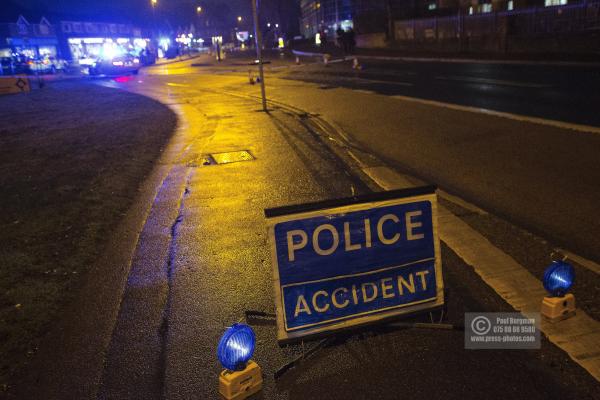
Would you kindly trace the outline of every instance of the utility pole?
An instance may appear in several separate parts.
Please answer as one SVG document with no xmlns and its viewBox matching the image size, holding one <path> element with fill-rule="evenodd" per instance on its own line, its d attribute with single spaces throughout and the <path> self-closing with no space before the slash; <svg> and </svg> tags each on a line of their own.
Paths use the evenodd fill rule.
<svg viewBox="0 0 600 400">
<path fill-rule="evenodd" d="M 390 42 L 394 40 L 395 33 L 394 30 L 394 25 L 392 7 L 392 0 L 387 0 L 386 3 L 387 20 L 388 24 L 387 35 Z"/>
<path fill-rule="evenodd" d="M 265 89 L 264 74 L 262 54 L 262 31 L 259 25 L 258 11 L 259 5 L 259 0 L 252 0 L 252 7 L 254 24 L 255 40 L 257 56 L 259 71 L 259 76 L 260 80 L 262 101 L 263 111 L 266 112 L 268 111 L 267 106 L 266 94 Z"/>
</svg>

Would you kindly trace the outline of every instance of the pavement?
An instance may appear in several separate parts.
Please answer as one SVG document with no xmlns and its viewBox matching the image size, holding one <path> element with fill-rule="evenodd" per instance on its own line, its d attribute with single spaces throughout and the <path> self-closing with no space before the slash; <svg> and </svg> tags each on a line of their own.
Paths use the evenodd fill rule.
<svg viewBox="0 0 600 400">
<path fill-rule="evenodd" d="M 80 398 L 217 399 L 217 376 L 221 369 L 216 359 L 216 344 L 227 326 L 244 318 L 244 310 L 273 311 L 272 276 L 263 209 L 367 193 L 386 188 L 373 174 L 374 168 L 389 168 L 393 174 L 408 173 L 411 184 L 430 181 L 478 206 L 443 196 L 441 201 L 451 215 L 479 228 L 502 253 L 509 252 L 535 280 L 550 244 L 518 229 L 508 228 L 496 216 L 537 228 L 542 234 L 562 238 L 557 244 L 598 259 L 594 222 L 588 215 L 596 215 L 595 164 L 596 135 L 505 118 L 394 99 L 374 91 L 362 92 L 336 84 L 325 87 L 294 76 L 296 72 L 323 66 L 270 65 L 266 92 L 273 100 L 270 113 L 261 113 L 257 86 L 248 84 L 247 67 L 230 62 L 226 67 L 192 66 L 190 62 L 150 68 L 138 77 L 107 81 L 103 84 L 153 97 L 177 110 L 181 127 L 157 167 L 161 173 L 143 218 L 122 291 L 118 295 L 118 314 L 100 313 L 86 317 L 105 327 L 103 336 L 87 344 L 102 356 L 89 365 L 85 381 L 69 380 L 72 353 L 54 361 L 55 378 L 29 388 L 31 398 L 64 398 L 82 392 Z M 273 374 L 279 366 L 302 353 L 303 346 L 277 347 L 275 326 L 267 322 L 254 326 L 258 342 L 254 359 L 263 367 L 265 387 L 255 398 L 399 398 L 489 398 L 572 399 L 597 398 L 598 381 L 567 353 L 543 337 L 540 351 L 495 350 L 465 351 L 463 332 L 374 329 L 343 336 L 275 381 Z M 516 309 L 506 297 L 483 280 L 457 248 L 442 246 L 445 285 L 448 289 L 446 322 L 461 325 L 466 311 L 508 311 Z M 247 150 L 252 159 L 219 165 L 211 164 L 209 155 Z M 593 316 L 597 276 L 590 272 L 591 286 L 575 290 L 592 303 L 586 311 Z M 523 246 L 511 245 L 504 249 L 505 233 Z M 543 152 L 530 151 L 544 143 Z"/>
</svg>

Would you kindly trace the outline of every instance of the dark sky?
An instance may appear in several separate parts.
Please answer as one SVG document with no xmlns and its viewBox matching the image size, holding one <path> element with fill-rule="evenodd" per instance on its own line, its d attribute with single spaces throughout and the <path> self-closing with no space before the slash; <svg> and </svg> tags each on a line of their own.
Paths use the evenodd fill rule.
<svg viewBox="0 0 600 400">
<path fill-rule="evenodd" d="M 150 0 L 9 0 L 14 3 L 37 14 L 42 13 L 60 15 L 85 17 L 109 21 L 113 20 L 128 21 L 138 24 L 148 23 L 153 14 Z M 246 0 L 158 0 L 158 4 L 154 12 L 155 19 L 167 20 L 174 25 L 181 25 L 188 24 L 196 18 L 196 8 L 199 4 L 217 14 L 230 13 L 244 13 L 248 7 L 244 7 Z"/>
<path fill-rule="evenodd" d="M 237 25 L 236 18 L 239 14 L 244 17 L 244 23 L 251 23 L 251 0 L 158 0 L 158 4 L 153 14 L 150 0 L 9 0 L 27 9 L 33 10 L 35 14 L 42 13 L 92 18 L 98 20 L 121 22 L 128 21 L 141 25 L 148 25 L 153 17 L 163 23 L 167 21 L 175 28 L 179 26 L 188 26 L 193 22 L 197 22 L 196 7 L 200 4 L 205 11 L 205 16 L 210 17 L 225 24 L 229 24 L 233 27 Z M 290 21 L 294 21 L 297 15 L 290 14 L 295 7 L 289 7 L 299 0 L 261 0 L 262 13 L 265 20 L 279 22 L 282 26 L 291 25 Z"/>
</svg>

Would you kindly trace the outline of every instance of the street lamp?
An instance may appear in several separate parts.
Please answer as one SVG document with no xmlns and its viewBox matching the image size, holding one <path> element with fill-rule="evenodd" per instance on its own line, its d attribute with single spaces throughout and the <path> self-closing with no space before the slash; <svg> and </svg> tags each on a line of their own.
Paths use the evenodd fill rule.
<svg viewBox="0 0 600 400">
<path fill-rule="evenodd" d="M 158 1 L 159 0 L 151 0 L 152 18 L 152 23 L 154 26 L 155 29 L 156 27 L 156 22 L 155 11 Z"/>
<path fill-rule="evenodd" d="M 200 6 L 199 5 L 196 9 L 197 14 L 203 13 L 202 12 L 202 7 Z"/>
<path fill-rule="evenodd" d="M 240 16 L 238 16 L 237 19 L 238 22 L 242 22 L 242 17 Z"/>
</svg>

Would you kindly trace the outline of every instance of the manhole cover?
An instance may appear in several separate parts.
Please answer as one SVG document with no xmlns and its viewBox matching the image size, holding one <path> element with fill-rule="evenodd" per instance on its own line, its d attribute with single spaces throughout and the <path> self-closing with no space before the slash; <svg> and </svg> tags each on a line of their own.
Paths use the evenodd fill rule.
<svg viewBox="0 0 600 400">
<path fill-rule="evenodd" d="M 212 160 L 213 158 L 217 164 L 224 164 L 245 161 L 249 161 L 254 160 L 254 158 L 249 151 L 243 150 L 245 151 L 241 151 L 218 153 L 211 153 Z"/>
</svg>

